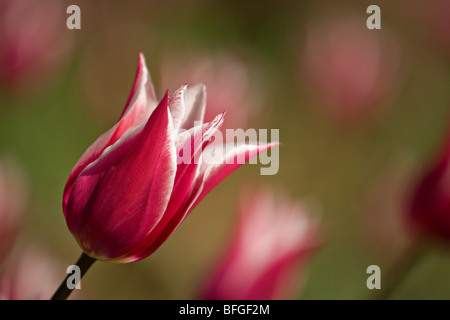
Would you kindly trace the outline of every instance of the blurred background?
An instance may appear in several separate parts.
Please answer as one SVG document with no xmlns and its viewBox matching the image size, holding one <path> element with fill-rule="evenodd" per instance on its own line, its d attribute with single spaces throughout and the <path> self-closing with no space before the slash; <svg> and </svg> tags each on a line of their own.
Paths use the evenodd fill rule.
<svg viewBox="0 0 450 320">
<path fill-rule="evenodd" d="M 407 202 L 416 181 L 442 144 L 448 123 L 450 74 L 450 1 L 320 1 L 206 1 L 118 1 L 0 0 L 0 157 L 14 163 L 14 170 L 20 171 L 21 226 L 17 237 L 41 246 L 59 263 L 57 282 L 63 280 L 67 266 L 75 263 L 81 251 L 66 226 L 62 210 L 62 195 L 66 180 L 74 164 L 89 145 L 117 121 L 126 102 L 134 79 L 139 52 L 143 52 L 158 95 L 173 91 L 184 83 L 206 82 L 209 109 L 206 120 L 227 109 L 227 116 L 224 126 L 228 128 L 275 128 L 280 130 L 280 166 L 277 175 L 261 176 L 257 165 L 243 166 L 212 191 L 153 256 L 138 262 L 124 265 L 97 262 L 82 280 L 82 289 L 75 298 L 96 299 L 196 299 L 201 282 L 225 249 L 236 221 L 240 195 L 244 188 L 265 184 L 308 206 L 313 216 L 320 217 L 320 229 L 323 245 L 314 252 L 301 272 L 302 286 L 292 299 L 365 299 L 371 294 L 366 286 L 368 265 L 377 264 L 384 273 L 410 241 L 403 222 Z M 450 299 L 450 252 L 442 246 L 429 250 L 394 294 L 392 298 L 413 299 Z M 366 8 L 373 3 L 381 7 L 381 30 L 368 30 Z M 73 3 L 81 8 L 81 30 L 68 30 L 66 8 Z"/>
</svg>

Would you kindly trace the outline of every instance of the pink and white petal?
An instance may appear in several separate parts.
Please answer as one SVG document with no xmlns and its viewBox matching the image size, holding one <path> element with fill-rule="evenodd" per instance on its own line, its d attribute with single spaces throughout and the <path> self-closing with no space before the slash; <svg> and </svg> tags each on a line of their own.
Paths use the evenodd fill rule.
<svg viewBox="0 0 450 320">
<path fill-rule="evenodd" d="M 186 129 L 194 127 L 196 124 L 196 122 L 203 123 L 206 105 L 206 86 L 203 84 L 198 84 L 188 88 L 185 93 L 185 103 L 186 109 L 184 118 L 180 128 Z"/>
<path fill-rule="evenodd" d="M 301 279 L 299 271 L 312 252 L 312 248 L 305 248 L 307 247 L 291 251 L 280 257 L 271 260 L 269 264 L 265 265 L 256 275 L 254 280 L 250 283 L 245 297 L 241 299 L 272 300 L 283 300 L 290 299 L 296 295 L 296 290 L 301 284 Z"/>
<path fill-rule="evenodd" d="M 158 102 L 148 69 L 146 63 L 143 53 L 139 53 L 139 60 L 134 82 L 128 99 L 120 118 L 123 118 L 135 105 L 137 101 L 141 98 L 145 98 L 149 102 L 154 105 L 153 109 L 155 108 Z"/>
<path fill-rule="evenodd" d="M 228 144 L 224 146 L 211 145 L 204 151 L 206 151 L 210 148 L 222 148 L 222 152 L 225 149 L 221 156 L 215 162 L 210 164 L 203 162 L 197 178 L 203 185 L 202 191 L 197 199 L 193 199 L 194 207 L 219 183 L 235 170 L 247 162 L 252 158 L 274 147 L 279 145 L 279 142 L 274 142 L 269 144 L 259 144 L 253 143 L 233 145 L 235 144 Z"/>
<path fill-rule="evenodd" d="M 177 211 L 174 211 L 170 219 L 165 219 L 156 225 L 156 226 L 141 243 L 141 244 L 125 255 L 119 258 L 116 262 L 127 263 L 137 261 L 147 257 L 157 250 L 168 238 L 180 224 L 191 210 L 192 204 L 188 202 L 189 197 L 187 197 Z M 196 189 L 190 191 L 190 193 L 198 194 L 200 190 Z"/>
<path fill-rule="evenodd" d="M 200 167 L 196 177 L 192 184 L 188 194 L 179 208 L 170 208 L 170 202 L 166 212 L 176 209 L 171 215 L 170 219 L 163 218 L 153 231 L 144 241 L 146 244 L 129 256 L 129 262 L 138 260 L 148 256 L 158 249 L 195 207 L 201 199 L 205 196 L 220 182 L 228 175 L 243 164 L 226 164 L 226 160 L 235 159 L 240 156 L 244 156 L 246 163 L 253 157 L 277 145 L 278 142 L 269 144 L 257 145 L 246 144 L 248 145 L 239 145 L 224 155 L 223 159 L 213 166 L 204 164 Z M 208 146 L 211 147 L 218 147 L 216 146 Z"/>
<path fill-rule="evenodd" d="M 83 213 L 80 217 L 78 231 L 75 235 L 81 247 L 89 254 L 99 259 L 113 259 L 121 256 L 132 249 L 159 221 L 164 213 L 170 198 L 176 171 L 176 157 L 172 124 L 168 106 L 168 99 L 167 94 L 148 121 L 132 148 L 118 164 L 109 167 L 98 180 L 84 208 L 77 208 Z M 91 173 L 97 171 L 93 167 L 81 174 L 74 188 L 74 195 L 79 184 L 84 189 L 83 179 L 92 179 Z M 73 202 L 69 198 L 69 206 Z"/>
<path fill-rule="evenodd" d="M 74 183 L 79 174 L 83 171 L 85 167 L 98 158 L 106 148 L 116 143 L 121 137 L 134 128 L 147 121 L 157 104 L 154 91 L 147 68 L 145 64 L 145 60 L 142 54 L 140 54 L 138 67 L 134 83 L 128 100 L 121 117 L 118 122 L 113 127 L 103 134 L 91 145 L 87 149 L 76 163 L 71 172 L 65 186 L 63 197 L 63 211 L 65 211 L 68 199 Z"/>
<path fill-rule="evenodd" d="M 184 98 L 187 86 L 188 85 L 183 85 L 176 91 L 174 93 L 171 97 L 169 101 L 169 107 L 172 117 L 174 130 L 178 130 L 184 117 L 185 113 L 185 103 Z"/>
<path fill-rule="evenodd" d="M 212 142 L 212 138 L 214 135 L 220 128 L 223 123 L 225 114 L 222 113 L 215 118 L 212 122 L 193 128 L 177 136 L 177 141 L 176 146 L 177 152 L 177 156 L 180 156 L 180 152 L 190 152 L 188 161 L 178 161 L 177 168 L 177 172 L 175 180 L 174 188 L 170 202 L 173 211 L 177 210 L 179 206 L 184 200 L 188 194 L 191 186 L 196 176 L 201 159 L 201 155 L 204 149 Z M 170 212 L 168 212 L 167 216 L 170 216 Z"/>
<path fill-rule="evenodd" d="M 66 211 L 67 202 L 71 192 L 76 179 L 83 170 L 87 166 L 92 162 L 96 160 L 108 146 L 108 144 L 116 129 L 116 124 L 115 126 L 103 134 L 92 144 L 91 144 L 76 163 L 73 168 L 70 174 L 66 183 L 63 195 L 63 211 Z"/>
<path fill-rule="evenodd" d="M 135 80 L 130 95 L 120 118 L 116 126 L 114 133 L 111 138 L 109 145 L 113 144 L 122 136 L 127 132 L 143 123 L 146 123 L 152 113 L 158 104 L 155 94 L 154 89 L 148 70 L 146 66 L 145 59 L 142 53 L 139 53 L 139 60 Z"/>
<path fill-rule="evenodd" d="M 211 137 L 218 131 L 223 123 L 224 118 L 224 114 L 219 114 L 212 122 L 193 128 L 178 135 L 176 144 L 177 154 L 182 150 L 190 150 L 190 161 L 186 163 L 179 163 L 177 166 L 177 171 L 173 188 L 168 206 L 164 215 L 155 228 L 142 240 L 140 244 L 134 247 L 132 251 L 124 255 L 125 260 L 132 261 L 139 260 L 151 254 L 160 244 L 155 246 L 153 242 L 159 237 L 161 232 L 165 233 L 164 240 L 173 232 L 172 226 L 175 220 L 175 228 L 179 223 L 177 215 L 184 216 L 185 208 L 190 198 L 192 191 L 191 186 L 197 174 L 199 166 L 201 153 L 211 141 Z"/>
<path fill-rule="evenodd" d="M 130 139 L 132 139 L 142 130 L 143 126 L 142 125 L 131 130 L 119 139 L 118 139 L 116 144 L 107 146 L 100 151 L 95 148 L 101 144 L 106 145 L 103 140 L 110 139 L 110 131 L 116 128 L 114 127 L 98 138 L 96 142 L 89 147 L 74 167 L 66 183 L 63 196 L 63 211 L 66 212 L 67 203 L 68 201 L 74 185 L 81 172 L 91 166 L 97 163 L 99 159 L 104 159 L 100 162 L 102 163 L 106 162 L 104 160 L 108 159 L 107 163 L 117 158 L 116 152 L 126 152 L 129 147 Z M 109 154 L 112 147 L 116 150 L 113 157 Z M 123 147 L 118 145 L 124 143 Z"/>
<path fill-rule="evenodd" d="M 64 214 L 70 231 L 75 234 L 78 233 L 79 227 L 79 216 L 86 205 L 94 190 L 99 181 L 111 166 L 118 165 L 133 147 L 140 135 L 144 125 L 141 125 L 128 133 L 116 144 L 105 149 L 101 156 L 86 167 L 72 186 L 76 186 L 76 188 L 72 188 L 65 196 L 64 201 L 65 207 Z"/>
</svg>

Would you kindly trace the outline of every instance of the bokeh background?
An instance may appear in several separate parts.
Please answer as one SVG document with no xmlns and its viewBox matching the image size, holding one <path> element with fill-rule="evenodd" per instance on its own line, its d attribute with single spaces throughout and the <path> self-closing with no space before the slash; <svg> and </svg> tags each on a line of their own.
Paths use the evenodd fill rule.
<svg viewBox="0 0 450 320">
<path fill-rule="evenodd" d="M 0 100 L 0 154 L 15 161 L 25 181 L 26 203 L 20 236 L 44 247 L 61 265 L 57 278 L 64 279 L 66 266 L 74 263 L 81 251 L 67 229 L 62 211 L 62 193 L 68 175 L 78 158 L 97 137 L 112 126 L 120 115 L 132 85 L 140 51 L 144 53 L 157 93 L 161 97 L 167 88 L 171 92 L 184 82 L 202 81 L 194 72 L 205 69 L 207 86 L 228 92 L 218 101 L 229 114 L 224 126 L 242 126 L 250 128 L 276 128 L 280 130 L 280 168 L 275 176 L 259 176 L 259 166 L 248 165 L 241 168 L 213 190 L 157 252 L 145 260 L 125 265 L 96 263 L 83 279 L 79 299 L 195 299 L 199 285 L 225 247 L 234 224 L 241 189 L 249 186 L 268 185 L 308 204 L 313 215 L 320 216 L 324 245 L 312 255 L 302 276 L 306 279 L 296 299 L 364 299 L 371 295 L 366 286 L 366 267 L 373 264 L 380 265 L 383 274 L 409 242 L 402 220 L 411 188 L 442 143 L 448 124 L 450 73 L 450 1 L 268 1 L 213 1 L 201 0 L 179 1 L 82 1 L 24 1 L 25 7 L 16 11 L 14 18 L 4 16 L 9 1 L 0 1 L 0 51 L 7 49 L 8 31 L 25 38 L 16 50 L 28 52 L 13 62 L 2 52 Z M 392 297 L 406 299 L 450 299 L 450 253 L 444 245 L 429 250 Z M 381 30 L 366 29 L 367 7 L 372 3 L 381 7 Z M 81 30 L 68 30 L 66 9 L 71 3 L 81 7 Z"/>
</svg>

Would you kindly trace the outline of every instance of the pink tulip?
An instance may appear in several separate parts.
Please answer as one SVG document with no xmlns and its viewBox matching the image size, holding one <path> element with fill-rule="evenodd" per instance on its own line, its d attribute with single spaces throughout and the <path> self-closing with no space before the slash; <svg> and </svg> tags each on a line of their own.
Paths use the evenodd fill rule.
<svg viewBox="0 0 450 320">
<path fill-rule="evenodd" d="M 200 53 L 183 54 L 181 58 L 166 58 L 162 65 L 161 80 L 163 88 L 178 88 L 181 84 L 179 79 L 183 79 L 189 83 L 204 83 L 208 86 L 207 103 L 208 107 L 205 111 L 205 121 L 211 121 L 218 113 L 227 112 L 227 118 L 223 125 L 223 129 L 230 128 L 245 128 L 248 124 L 250 119 L 250 115 L 254 113 L 258 103 L 256 95 L 252 93 L 252 88 L 248 69 L 243 62 L 233 55 L 225 53 L 210 56 Z"/>
<path fill-rule="evenodd" d="M 5 269 L 0 277 L 0 300 L 43 300 L 50 299 L 60 279 L 55 276 L 59 274 L 59 268 L 58 264 L 44 249 L 39 246 L 33 245 L 25 247 L 21 244 L 7 262 L 8 262 Z"/>
<path fill-rule="evenodd" d="M 295 299 L 301 279 L 301 268 L 313 250 L 317 248 L 319 241 L 317 233 L 317 222 L 309 216 L 309 212 L 299 203 L 294 203 L 286 199 L 280 198 L 278 202 L 270 190 L 263 190 L 250 196 L 246 195 L 242 198 L 239 212 L 238 221 L 234 235 L 228 249 L 206 282 L 201 295 L 203 299 L 231 300 L 288 299 Z"/>
<path fill-rule="evenodd" d="M 63 209 L 68 227 L 82 249 L 92 258 L 117 262 L 132 262 L 145 258 L 156 250 L 178 226 L 198 203 L 208 193 L 222 180 L 241 165 L 237 158 L 248 160 L 277 144 L 241 144 L 224 154 L 221 160 L 211 164 L 199 161 L 214 134 L 218 130 L 224 119 L 224 114 L 218 115 L 212 122 L 202 124 L 205 107 L 205 85 L 198 85 L 188 88 L 184 85 L 169 98 L 167 93 L 158 104 L 143 55 L 140 56 L 136 78 L 127 103 L 117 124 L 98 138 L 85 152 L 74 166 L 65 187 L 63 201 Z M 189 152 L 189 161 L 179 161 L 184 153 Z M 194 121 L 201 123 L 193 127 Z"/>
<path fill-rule="evenodd" d="M 70 43 L 68 30 L 66 28 L 66 9 L 60 2 L 44 0 L 37 1 L 31 0 L 0 0 L 0 85 L 15 89 L 19 86 L 29 85 L 37 82 L 48 76 L 61 61 L 66 54 Z"/>
<path fill-rule="evenodd" d="M 22 219 L 25 202 L 25 191 L 24 180 L 17 166 L 10 160 L 3 159 L 0 163 L 0 264 L 10 249 L 18 231 Z"/>
<path fill-rule="evenodd" d="M 387 99 L 394 91 L 399 71 L 399 52 L 398 47 L 388 29 L 376 30 L 370 30 L 366 28 L 366 20 L 357 18 L 342 16 L 322 23 L 316 22 L 307 29 L 304 57 L 301 66 L 304 71 L 314 97 L 328 116 L 344 123 L 354 123 L 363 119 L 368 119 L 378 115 Z"/>
<path fill-rule="evenodd" d="M 414 231 L 417 231 L 419 235 L 424 234 L 431 235 L 446 241 L 450 241 L 450 151 L 450 135 L 448 135 L 443 151 L 439 157 L 420 179 L 414 191 L 407 216 L 407 220 Z"/>
</svg>

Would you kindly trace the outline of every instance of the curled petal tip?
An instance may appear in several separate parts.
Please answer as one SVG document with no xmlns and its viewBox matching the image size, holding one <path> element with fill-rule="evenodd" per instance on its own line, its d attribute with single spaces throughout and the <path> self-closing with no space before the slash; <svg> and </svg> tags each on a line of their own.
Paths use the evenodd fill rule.
<svg viewBox="0 0 450 320">
<path fill-rule="evenodd" d="M 139 54 L 138 63 L 138 69 L 142 69 L 146 68 L 146 60 L 144 55 L 141 51 Z"/>
<path fill-rule="evenodd" d="M 178 91 L 179 93 L 179 95 L 184 95 L 185 91 L 187 90 L 188 84 L 186 83 L 184 84 L 180 87 Z"/>
<path fill-rule="evenodd" d="M 222 126 L 223 123 L 225 119 L 225 112 L 221 112 L 223 113 L 217 115 L 213 120 L 212 122 L 213 126 L 218 127 Z"/>
<path fill-rule="evenodd" d="M 227 112 L 223 112 L 215 116 L 215 119 L 214 117 L 213 122 L 216 122 L 223 121 L 225 117 L 226 113 Z"/>
</svg>

